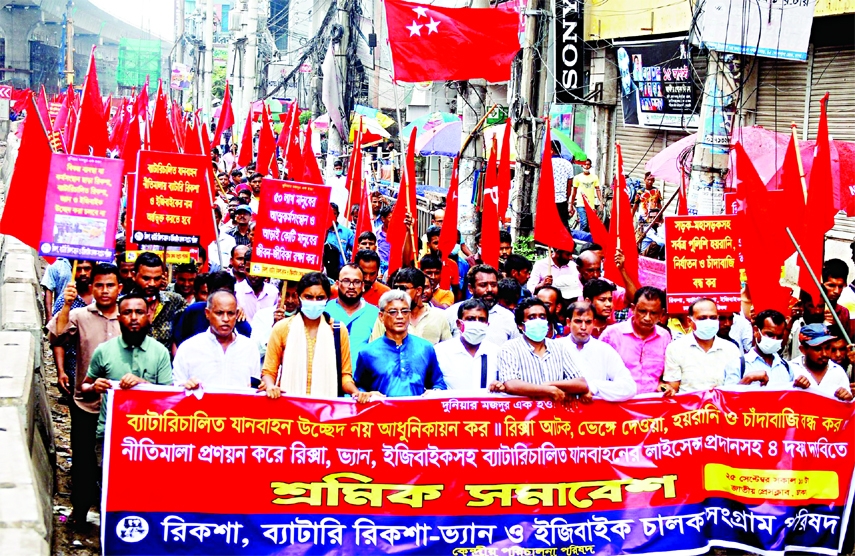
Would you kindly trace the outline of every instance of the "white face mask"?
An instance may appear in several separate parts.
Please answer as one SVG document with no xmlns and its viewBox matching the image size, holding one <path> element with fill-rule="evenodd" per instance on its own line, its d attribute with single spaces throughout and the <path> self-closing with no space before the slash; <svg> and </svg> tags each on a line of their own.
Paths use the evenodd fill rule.
<svg viewBox="0 0 855 556">
<path fill-rule="evenodd" d="M 767 355 L 771 355 L 777 353 L 781 348 L 782 344 L 782 340 L 776 339 L 771 338 L 761 334 L 760 339 L 757 345 L 758 349 L 763 353 Z"/>
<path fill-rule="evenodd" d="M 462 338 L 471 345 L 480 345 L 486 336 L 488 325 L 489 324 L 476 321 L 462 321 L 463 327 Z"/>
</svg>

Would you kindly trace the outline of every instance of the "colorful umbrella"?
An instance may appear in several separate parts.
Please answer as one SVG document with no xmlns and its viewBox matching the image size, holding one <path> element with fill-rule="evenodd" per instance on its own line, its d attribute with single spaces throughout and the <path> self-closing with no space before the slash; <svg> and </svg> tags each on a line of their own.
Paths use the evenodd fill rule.
<svg viewBox="0 0 855 556">
<path fill-rule="evenodd" d="M 551 135 L 554 140 L 558 140 L 562 148 L 561 157 L 563 158 L 572 159 L 578 162 L 587 160 L 587 156 L 583 150 L 564 132 L 556 128 L 551 128 Z"/>
<path fill-rule="evenodd" d="M 353 143 L 356 137 L 356 133 L 361 129 L 363 136 L 362 145 L 366 146 L 377 143 L 392 136 L 388 133 L 377 120 L 363 116 L 359 114 L 354 114 L 351 123 L 349 141 Z"/>
<path fill-rule="evenodd" d="M 374 108 L 367 107 L 362 105 L 356 105 L 354 109 L 356 113 L 371 119 L 377 120 L 383 128 L 387 128 L 394 124 L 395 120 L 378 110 Z"/>
<path fill-rule="evenodd" d="M 401 137 L 409 137 L 411 132 L 414 127 L 418 129 L 417 136 L 426 131 L 428 131 L 433 127 L 440 125 L 442 123 L 460 121 L 460 117 L 454 114 L 441 112 L 434 112 L 416 119 L 411 122 L 401 131 Z"/>
<path fill-rule="evenodd" d="M 458 119 L 457 121 L 447 122 L 443 122 L 430 127 L 426 126 L 423 132 L 417 134 L 415 142 L 415 150 L 422 156 L 436 155 L 453 157 L 458 155 L 462 142 L 461 136 L 462 132 L 462 122 Z"/>
</svg>

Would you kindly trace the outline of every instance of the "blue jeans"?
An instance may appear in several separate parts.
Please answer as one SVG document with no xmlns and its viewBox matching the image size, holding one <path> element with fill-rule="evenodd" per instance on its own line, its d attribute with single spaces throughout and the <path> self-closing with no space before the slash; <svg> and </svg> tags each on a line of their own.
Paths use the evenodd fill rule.
<svg viewBox="0 0 855 556">
<path fill-rule="evenodd" d="M 579 229 L 586 232 L 590 232 L 585 206 L 576 206 L 576 211 L 578 215 L 579 223 Z"/>
</svg>

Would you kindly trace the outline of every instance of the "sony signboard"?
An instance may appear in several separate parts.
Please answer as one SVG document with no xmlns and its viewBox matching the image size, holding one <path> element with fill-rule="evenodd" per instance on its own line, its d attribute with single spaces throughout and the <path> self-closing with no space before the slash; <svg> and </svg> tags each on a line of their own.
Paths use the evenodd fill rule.
<svg viewBox="0 0 855 556">
<path fill-rule="evenodd" d="M 584 51 L 583 28 L 583 0 L 556 0 L 555 23 L 555 74 L 556 78 L 555 91 L 557 103 L 564 104 L 581 103 L 584 96 Z"/>
</svg>

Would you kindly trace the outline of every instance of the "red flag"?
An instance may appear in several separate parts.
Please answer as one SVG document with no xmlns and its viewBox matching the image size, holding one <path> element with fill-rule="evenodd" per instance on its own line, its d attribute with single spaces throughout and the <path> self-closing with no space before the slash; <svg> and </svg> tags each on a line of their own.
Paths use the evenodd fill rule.
<svg viewBox="0 0 855 556">
<path fill-rule="evenodd" d="M 626 191 L 626 183 L 623 168 L 622 152 L 619 144 L 617 144 L 617 172 L 610 225 L 610 231 L 612 235 L 612 242 L 616 250 L 620 249 L 625 256 L 624 268 L 634 283 L 638 285 L 638 250 L 633 222 L 633 217 Z M 618 274 L 609 278 L 617 284 L 626 287 L 622 275 Z"/>
<path fill-rule="evenodd" d="M 162 90 L 162 81 L 159 79 L 154 111 L 151 121 L 149 132 L 149 149 L 155 151 L 179 153 L 175 138 L 175 134 L 167 112 L 167 100 Z"/>
<path fill-rule="evenodd" d="M 415 239 L 416 195 L 414 163 L 416 131 L 415 125 L 411 132 L 410 140 L 407 147 L 407 154 L 404 177 L 401 182 L 396 202 L 392 214 L 387 236 L 390 246 L 389 275 L 403 266 L 403 253 L 405 246 L 405 242 L 411 242 Z M 407 212 L 411 215 L 414 221 L 408 237 L 405 219 Z"/>
<path fill-rule="evenodd" d="M 47 185 L 51 156 L 51 150 L 48 138 L 31 95 L 26 104 L 27 116 L 23 123 L 22 137 L 6 197 L 5 208 L 0 219 L 0 233 L 12 236 L 34 249 L 38 249 L 41 236 Z"/>
<path fill-rule="evenodd" d="M 313 151 L 310 138 L 311 132 L 311 120 L 307 128 L 307 135 L 303 144 L 303 175 L 301 181 L 314 184 L 323 184 L 324 180 Z M 345 210 L 340 208 L 341 212 L 345 214 Z"/>
<path fill-rule="evenodd" d="M 41 119 L 45 126 L 48 133 L 52 132 L 52 127 L 46 97 L 44 86 L 42 85 L 39 92 L 36 107 L 39 113 Z"/>
<path fill-rule="evenodd" d="M 356 135 L 354 146 L 348 166 L 347 183 L 348 195 L 349 199 L 348 203 L 348 207 L 350 207 L 362 198 L 362 184 L 363 180 L 362 171 L 362 135 L 361 132 Z"/>
<path fill-rule="evenodd" d="M 440 231 L 439 244 L 439 250 L 443 260 L 443 265 L 457 243 L 458 239 L 457 232 L 459 191 L 459 177 L 458 166 L 459 158 L 455 157 L 450 181 L 450 185 L 446 199 L 446 209 L 444 223 Z M 443 272 L 440 287 L 447 290 L 451 287 L 449 277 Z"/>
<path fill-rule="evenodd" d="M 106 101 L 103 106 L 104 110 L 104 117 L 105 121 L 110 121 L 111 117 L 112 105 L 112 93 L 110 93 Z"/>
<path fill-rule="evenodd" d="M 133 114 L 137 116 L 144 121 L 148 121 L 148 115 L 147 111 L 149 102 L 148 92 L 149 79 L 147 75 L 145 82 L 135 100 L 133 110 Z"/>
<path fill-rule="evenodd" d="M 371 206 L 368 188 L 364 188 L 361 199 L 359 199 L 360 203 L 356 226 L 354 242 L 358 244 L 358 239 L 363 232 L 373 232 L 373 219 L 374 215 L 371 214 Z M 355 258 L 358 249 L 354 248 L 352 256 Z M 351 198 L 351 202 L 355 200 Z"/>
<path fill-rule="evenodd" d="M 805 220 L 800 245 L 808 262 L 816 275 L 820 277 L 823 261 L 825 234 L 834 226 L 834 217 L 838 211 L 834 204 L 833 182 L 831 158 L 831 147 L 829 138 L 827 114 L 828 92 L 821 101 L 821 113 L 817 135 L 814 160 L 811 170 L 805 214 L 811 217 Z M 819 293 L 808 272 L 804 269 L 803 262 L 799 260 L 801 270 L 799 276 L 799 286 L 811 294 L 817 301 Z"/>
<path fill-rule="evenodd" d="M 275 138 L 271 126 L 269 114 L 269 108 L 263 104 L 262 108 L 261 127 L 259 135 L 258 148 L 258 155 L 256 161 L 256 171 L 266 176 L 270 174 L 271 161 L 275 164 L 274 156 L 276 147 L 275 142 Z"/>
<path fill-rule="evenodd" d="M 54 120 L 53 127 L 54 130 L 58 130 L 64 133 L 67 127 L 69 115 L 71 114 L 72 99 L 74 95 L 73 89 L 69 85 L 69 92 L 65 94 L 59 110 Z"/>
<path fill-rule="evenodd" d="M 589 229 L 594 241 L 603 247 L 603 269 L 605 276 L 611 279 L 614 277 L 620 277 L 621 275 L 615 263 L 615 249 L 613 239 L 606 229 L 596 212 L 588 203 L 586 195 L 581 195 L 588 217 Z"/>
<path fill-rule="evenodd" d="M 104 109 L 99 88 L 94 53 L 95 49 L 93 45 L 90 57 L 89 66 L 84 84 L 80 106 L 77 116 L 76 126 L 72 143 L 71 154 L 90 155 L 102 157 L 106 155 L 109 139 L 107 129 L 107 122 L 104 116 Z"/>
<path fill-rule="evenodd" d="M 797 241 L 801 241 L 802 234 L 805 221 L 805 193 L 798 150 L 798 143 L 795 133 L 795 125 L 793 125 L 791 137 L 781 170 L 779 183 L 782 190 L 783 203 L 786 211 L 788 224 Z M 786 251 L 786 258 L 796 250 L 785 233 L 780 239 L 783 241 L 783 246 Z M 780 222 L 780 218 L 775 220 Z"/>
<path fill-rule="evenodd" d="M 185 146 L 186 138 L 185 132 L 186 124 L 182 116 L 183 112 L 176 102 L 171 102 L 170 117 L 170 121 L 174 130 L 177 147 L 183 152 Z M 210 154 L 210 151 L 204 154 Z"/>
<path fill-rule="evenodd" d="M 541 165 L 539 186 L 538 190 L 534 234 L 535 241 L 557 249 L 573 251 L 576 242 L 562 221 L 555 203 L 553 165 L 552 167 L 551 134 L 549 121 L 547 117 L 544 148 Z"/>
<path fill-rule="evenodd" d="M 780 277 L 783 258 L 772 256 L 775 246 L 770 241 L 782 242 L 779 232 L 774 231 L 770 225 L 776 220 L 784 221 L 778 213 L 777 203 L 773 202 L 773 196 L 781 193 L 767 191 L 741 143 L 735 143 L 734 148 L 734 173 L 738 188 L 744 194 L 745 210 L 740 212 L 737 220 L 741 234 L 747 281 L 752 300 L 757 312 L 768 309 L 775 309 L 781 312 L 787 312 L 790 295 L 789 289 L 780 286 Z"/>
<path fill-rule="evenodd" d="M 232 106 L 228 80 L 226 80 L 224 94 L 219 116 L 213 139 L 213 146 L 219 146 L 220 144 L 222 135 L 224 130 L 233 126 L 235 122 L 234 114 Z"/>
<path fill-rule="evenodd" d="M 292 102 L 289 123 L 286 130 L 284 126 L 278 143 L 283 152 L 283 157 L 285 160 L 285 167 L 288 174 L 288 179 L 295 181 L 302 181 L 304 171 L 300 143 L 300 138 L 299 121 L 300 111 L 296 102 Z"/>
<path fill-rule="evenodd" d="M 126 175 L 131 172 L 136 172 L 137 164 L 137 156 L 142 147 L 142 142 L 139 117 L 134 115 L 129 122 L 127 135 L 121 150 L 121 157 L 124 162 L 123 174 Z"/>
<path fill-rule="evenodd" d="M 507 212 L 509 200 L 509 194 L 511 186 L 510 155 L 511 127 L 511 119 L 506 120 L 497 175 L 498 199 L 498 214 L 500 223 L 504 222 Z"/>
<path fill-rule="evenodd" d="M 497 149 L 496 140 L 494 136 L 486 168 L 482 201 L 480 255 L 483 262 L 498 269 L 499 253 L 499 220 L 498 211 L 497 172 L 496 163 Z"/>
<path fill-rule="evenodd" d="M 392 0 L 385 0 L 389 44 L 392 52 L 394 80 L 408 82 L 466 80 L 476 78 L 482 78 L 492 82 L 507 81 L 510 77 L 510 65 L 520 47 L 518 36 L 519 16 L 515 13 L 489 8 L 449 8 Z"/>
<path fill-rule="evenodd" d="M 252 119 L 251 111 L 247 116 L 244 129 L 237 161 L 238 166 L 244 168 L 252 162 L 253 158 L 253 142 Z"/>
<path fill-rule="evenodd" d="M 688 210 L 686 193 L 685 180 L 685 173 L 681 171 L 681 184 L 679 190 L 678 206 L 676 214 L 679 216 L 688 216 Z"/>
</svg>

